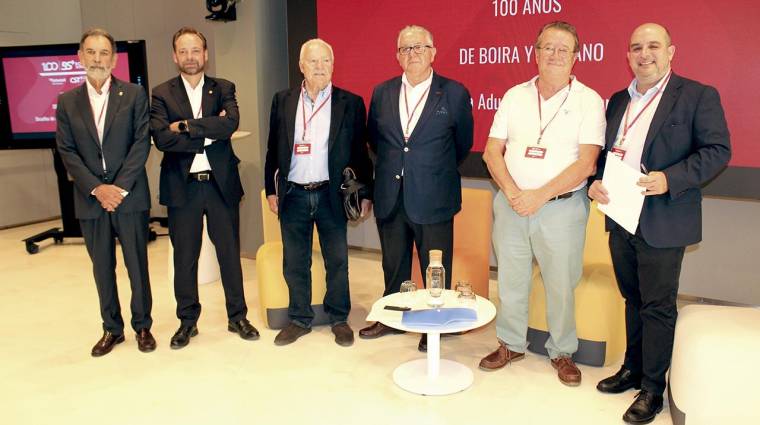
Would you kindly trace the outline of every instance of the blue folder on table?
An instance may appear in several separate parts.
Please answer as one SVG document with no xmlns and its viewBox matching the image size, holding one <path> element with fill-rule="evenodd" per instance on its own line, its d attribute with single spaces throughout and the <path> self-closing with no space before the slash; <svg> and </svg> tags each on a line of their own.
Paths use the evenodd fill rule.
<svg viewBox="0 0 760 425">
<path fill-rule="evenodd" d="M 435 309 L 428 309 L 422 310 L 404 311 L 402 317 L 402 324 L 405 326 L 446 326 L 461 323 L 468 323 L 477 321 L 477 314 L 476 310 L 469 308 L 439 308 Z"/>
</svg>

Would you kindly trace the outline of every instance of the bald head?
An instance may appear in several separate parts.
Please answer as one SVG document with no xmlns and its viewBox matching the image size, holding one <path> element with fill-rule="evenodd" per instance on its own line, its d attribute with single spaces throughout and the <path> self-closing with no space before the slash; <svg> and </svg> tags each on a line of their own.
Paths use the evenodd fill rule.
<svg viewBox="0 0 760 425">
<path fill-rule="evenodd" d="M 636 28 L 631 35 L 627 57 L 631 68 L 636 77 L 637 83 L 637 90 L 642 93 L 655 85 L 670 72 L 672 59 L 674 55 L 675 49 L 671 42 L 670 34 L 664 26 L 653 23 L 646 23 Z"/>
</svg>

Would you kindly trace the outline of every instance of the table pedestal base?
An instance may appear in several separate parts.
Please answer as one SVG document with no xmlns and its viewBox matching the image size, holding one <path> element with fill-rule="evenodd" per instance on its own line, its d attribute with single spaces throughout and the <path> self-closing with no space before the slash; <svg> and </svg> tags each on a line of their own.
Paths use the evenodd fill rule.
<svg viewBox="0 0 760 425">
<path fill-rule="evenodd" d="M 473 382 L 473 373 L 468 367 L 460 363 L 453 361 L 444 359 L 440 359 L 439 372 L 436 377 L 429 377 L 428 372 L 428 359 L 419 359 L 404 363 L 397 367 L 393 373 L 393 379 L 396 384 L 403 389 L 412 393 L 423 395 L 447 395 L 462 391 L 470 387 Z"/>
</svg>

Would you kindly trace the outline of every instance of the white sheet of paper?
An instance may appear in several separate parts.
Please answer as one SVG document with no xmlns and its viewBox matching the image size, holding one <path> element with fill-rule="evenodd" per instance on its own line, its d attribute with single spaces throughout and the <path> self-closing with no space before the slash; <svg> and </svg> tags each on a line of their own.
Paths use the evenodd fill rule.
<svg viewBox="0 0 760 425">
<path fill-rule="evenodd" d="M 604 205 L 598 204 L 598 209 L 608 216 L 630 233 L 634 234 L 638 226 L 640 214 L 642 209 L 645 196 L 643 194 L 644 188 L 637 185 L 638 180 L 645 175 L 622 162 L 617 156 L 608 153 L 602 183 L 608 193 L 609 203 Z"/>
</svg>

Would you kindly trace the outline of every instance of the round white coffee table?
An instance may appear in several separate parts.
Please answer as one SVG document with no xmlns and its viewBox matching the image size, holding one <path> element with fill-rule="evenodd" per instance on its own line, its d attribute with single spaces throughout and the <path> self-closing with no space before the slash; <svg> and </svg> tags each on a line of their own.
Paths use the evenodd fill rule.
<svg viewBox="0 0 760 425">
<path fill-rule="evenodd" d="M 402 312 L 384 310 L 385 306 L 411 307 L 413 310 L 430 309 L 427 302 L 429 296 L 427 290 L 420 290 L 410 293 L 397 293 L 386 296 L 375 302 L 367 319 L 369 321 L 379 321 L 385 325 L 400 330 L 427 334 L 427 357 L 410 361 L 399 365 L 393 372 L 394 382 L 406 391 L 422 395 L 446 395 L 462 391 L 470 387 L 473 381 L 473 374 L 470 368 L 458 362 L 440 358 L 440 334 L 462 332 L 484 326 L 494 319 L 496 312 L 495 306 L 487 299 L 477 296 L 475 301 L 466 305 L 459 302 L 456 291 L 445 290 L 442 295 L 444 302 L 443 308 L 460 307 L 474 308 L 477 313 L 477 320 L 473 322 L 456 323 L 442 326 L 410 326 L 402 324 Z"/>
</svg>

